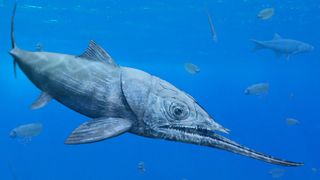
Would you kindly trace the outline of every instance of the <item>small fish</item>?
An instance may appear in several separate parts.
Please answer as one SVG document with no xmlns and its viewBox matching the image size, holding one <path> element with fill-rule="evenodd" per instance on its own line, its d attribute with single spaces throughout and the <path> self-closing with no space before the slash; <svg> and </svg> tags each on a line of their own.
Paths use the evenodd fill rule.
<svg viewBox="0 0 320 180">
<path fill-rule="evenodd" d="M 207 13 L 208 20 L 210 27 L 212 37 L 214 42 L 217 42 L 217 34 L 214 27 L 211 16 L 208 10 L 206 8 L 206 15 Z"/>
<path fill-rule="evenodd" d="M 274 13 L 275 13 L 275 9 L 273 8 L 266 8 L 262 10 L 258 13 L 257 17 L 262 20 L 267 20 L 273 17 Z"/>
<path fill-rule="evenodd" d="M 22 8 L 29 9 L 42 9 L 44 8 L 40 6 L 30 5 L 23 5 Z"/>
<path fill-rule="evenodd" d="M 50 24 L 52 24 L 60 22 L 56 19 L 50 19 L 43 22 Z"/>
<path fill-rule="evenodd" d="M 273 169 L 269 171 L 269 174 L 271 174 L 272 178 L 280 178 L 284 175 L 285 171 L 284 169 Z"/>
<path fill-rule="evenodd" d="M 140 173 L 145 173 L 146 169 L 145 168 L 145 163 L 142 161 L 141 160 L 138 164 L 138 169 Z"/>
<path fill-rule="evenodd" d="M 249 86 L 250 87 L 246 88 L 245 93 L 247 95 L 263 95 L 268 94 L 269 90 L 269 84 L 267 83 L 258 83 L 260 84 L 256 84 Z"/>
<path fill-rule="evenodd" d="M 318 169 L 314 167 L 310 169 L 312 170 L 311 171 L 314 173 L 318 173 Z"/>
<path fill-rule="evenodd" d="M 32 123 L 30 124 L 22 125 L 17 127 L 12 130 L 11 131 L 9 135 L 12 138 L 21 138 L 30 139 L 34 137 L 39 135 L 42 131 L 43 129 L 43 125 L 39 123 Z"/>
<path fill-rule="evenodd" d="M 41 52 L 43 51 L 43 44 L 39 42 L 39 43 L 36 44 L 36 49 L 35 47 L 36 51 Z"/>
<path fill-rule="evenodd" d="M 287 125 L 292 126 L 300 124 L 299 120 L 292 118 L 287 118 L 286 121 Z"/>
<path fill-rule="evenodd" d="M 200 68 L 196 65 L 191 63 L 186 63 L 185 66 L 184 65 L 186 71 L 191 74 L 196 74 L 200 72 Z"/>
</svg>

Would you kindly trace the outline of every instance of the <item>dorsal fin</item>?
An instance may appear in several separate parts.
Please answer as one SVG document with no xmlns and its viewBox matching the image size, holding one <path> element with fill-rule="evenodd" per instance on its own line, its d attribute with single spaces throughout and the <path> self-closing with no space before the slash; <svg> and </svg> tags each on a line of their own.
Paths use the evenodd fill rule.
<svg viewBox="0 0 320 180">
<path fill-rule="evenodd" d="M 96 41 L 91 40 L 88 47 L 82 55 L 78 56 L 79 57 L 91 60 L 100 61 L 114 66 L 118 66 L 117 65 L 110 55 L 100 46 L 95 42 Z"/>
<path fill-rule="evenodd" d="M 275 32 L 274 37 L 273 39 L 276 40 L 283 39 L 277 32 L 276 34 Z"/>
</svg>

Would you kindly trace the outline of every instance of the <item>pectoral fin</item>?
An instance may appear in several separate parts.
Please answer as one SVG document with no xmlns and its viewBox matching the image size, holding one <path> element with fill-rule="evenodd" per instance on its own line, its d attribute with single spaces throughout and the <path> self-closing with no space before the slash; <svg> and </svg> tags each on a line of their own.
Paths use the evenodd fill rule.
<svg viewBox="0 0 320 180">
<path fill-rule="evenodd" d="M 119 118 L 100 118 L 96 119 L 93 119 L 80 125 L 77 129 L 75 129 L 65 142 L 65 144 L 80 144 L 91 143 L 100 141 L 120 135 L 128 131 L 132 126 L 132 122 L 128 120 Z"/>
<path fill-rule="evenodd" d="M 282 54 L 280 52 L 274 51 L 276 59 L 277 58 L 281 58 L 282 56 Z"/>
<path fill-rule="evenodd" d="M 39 109 L 43 107 L 51 101 L 52 97 L 48 94 L 44 92 L 43 91 L 36 101 L 32 104 L 31 109 L 36 110 L 34 109 Z"/>
</svg>

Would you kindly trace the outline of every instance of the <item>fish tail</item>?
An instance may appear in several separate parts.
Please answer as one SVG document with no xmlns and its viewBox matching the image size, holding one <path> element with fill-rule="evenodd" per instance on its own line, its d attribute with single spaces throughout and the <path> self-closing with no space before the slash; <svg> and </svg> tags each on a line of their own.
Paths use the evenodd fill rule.
<svg viewBox="0 0 320 180">
<path fill-rule="evenodd" d="M 264 46 L 263 42 L 253 39 L 250 40 L 255 44 L 255 46 L 252 50 L 252 52 L 255 52 L 259 50 L 264 49 Z"/>
<path fill-rule="evenodd" d="M 11 38 L 12 48 L 13 50 L 16 46 L 14 35 L 14 23 L 15 17 L 17 6 L 17 0 L 16 2 L 15 0 L 12 14 L 11 23 Z"/>
<path fill-rule="evenodd" d="M 17 0 L 16 2 L 15 0 L 12 14 L 11 23 L 11 39 L 12 49 L 15 49 L 16 48 L 16 44 L 14 34 L 14 23 L 15 17 L 17 6 Z M 17 72 L 16 70 L 17 62 L 15 58 L 14 59 L 13 65 L 14 69 L 14 75 L 16 79 L 17 77 Z"/>
</svg>

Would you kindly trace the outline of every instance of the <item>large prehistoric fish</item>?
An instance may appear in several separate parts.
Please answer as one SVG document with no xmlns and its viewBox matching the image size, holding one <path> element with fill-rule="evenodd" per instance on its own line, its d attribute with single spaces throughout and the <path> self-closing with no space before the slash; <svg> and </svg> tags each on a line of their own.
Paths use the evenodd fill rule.
<svg viewBox="0 0 320 180">
<path fill-rule="evenodd" d="M 255 44 L 256 45 L 253 51 L 255 51 L 263 49 L 269 49 L 274 51 L 277 56 L 281 56 L 283 55 L 287 57 L 287 59 L 294 55 L 302 53 L 309 52 L 314 50 L 314 48 L 312 45 L 299 41 L 291 39 L 286 39 L 282 38 L 279 34 L 275 34 L 273 39 L 268 41 L 264 41 L 252 40 Z"/>
<path fill-rule="evenodd" d="M 301 166 L 302 163 L 287 161 L 257 152 L 217 134 L 216 131 L 227 132 L 229 131 L 213 120 L 201 106 L 189 95 L 163 80 L 140 70 L 117 65 L 108 53 L 92 40 L 88 48 L 83 54 L 78 56 L 46 52 L 31 52 L 18 48 L 14 39 L 14 26 L 15 6 L 12 18 L 12 49 L 10 53 L 18 65 L 26 75 L 42 92 L 41 97 L 31 106 L 35 109 L 45 106 L 51 99 L 55 99 L 64 105 L 93 119 L 77 127 L 64 143 L 69 144 L 76 144 L 91 143 L 103 140 L 129 132 L 141 136 L 170 140 L 217 148 L 272 163 L 285 166 Z"/>
</svg>

